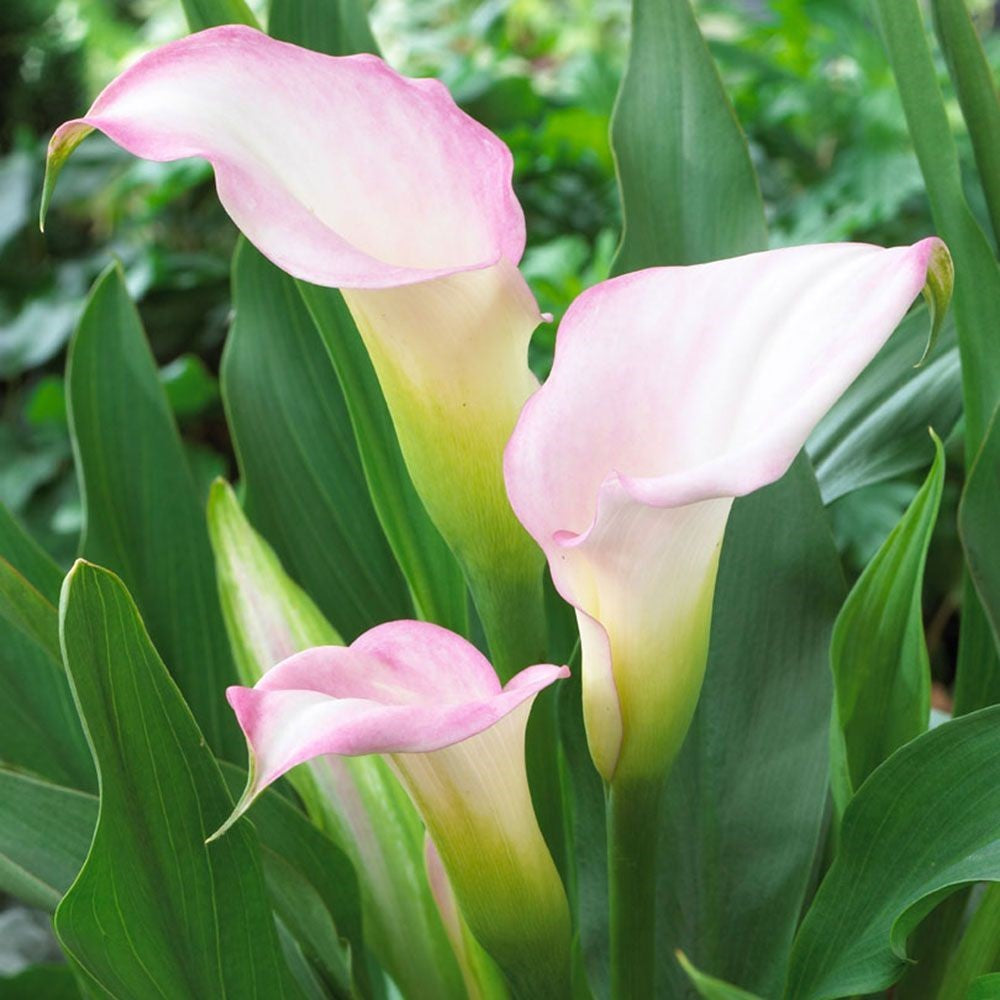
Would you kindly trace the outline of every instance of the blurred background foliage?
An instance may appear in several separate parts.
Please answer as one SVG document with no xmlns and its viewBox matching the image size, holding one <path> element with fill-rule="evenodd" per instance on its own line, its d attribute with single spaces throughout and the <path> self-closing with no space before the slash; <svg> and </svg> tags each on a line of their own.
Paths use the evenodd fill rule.
<svg viewBox="0 0 1000 1000">
<path fill-rule="evenodd" d="M 120 260 L 140 310 L 200 482 L 235 471 L 217 384 L 217 368 L 229 317 L 229 263 L 236 234 L 214 197 L 210 170 L 201 163 L 155 164 L 134 160 L 97 135 L 82 146 L 63 173 L 44 237 L 36 225 L 45 141 L 64 117 L 84 110 L 106 81 L 144 50 L 186 32 L 176 0 L 2 0 L 0 15 L 0 496 L 53 555 L 66 565 L 76 552 L 82 512 L 73 473 L 63 380 L 66 344 L 90 284 L 111 257 Z M 517 191 L 528 217 L 528 248 L 522 266 L 544 309 L 559 317 L 574 296 L 606 275 L 616 246 L 620 218 L 607 128 L 628 44 L 628 0 L 375 0 L 370 16 L 384 55 L 403 72 L 443 78 L 464 108 L 504 138 L 515 153 Z M 701 0 L 698 14 L 747 135 L 760 178 L 774 245 L 851 239 L 890 244 L 910 242 L 932 231 L 928 207 L 890 71 L 865 0 Z M 867 487 L 831 504 L 832 523 L 849 577 L 857 575 L 914 496 L 921 473 Z M 954 527 L 958 475 L 947 491 L 927 574 L 928 634 L 938 680 L 949 680 L 960 558 Z M 972 154 L 943 65 L 938 60 L 976 212 L 986 215 L 971 169 Z M 991 64 L 1000 71 L 1000 41 L 992 3 L 972 3 Z M 535 334 L 532 362 L 542 375 L 550 362 L 555 323 Z M 951 463 L 961 462 L 961 449 L 952 447 Z"/>
</svg>

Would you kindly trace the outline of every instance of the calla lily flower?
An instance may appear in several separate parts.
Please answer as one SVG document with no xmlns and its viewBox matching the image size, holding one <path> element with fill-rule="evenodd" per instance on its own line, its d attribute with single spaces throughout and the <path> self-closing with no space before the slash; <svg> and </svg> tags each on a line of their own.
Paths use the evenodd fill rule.
<svg viewBox="0 0 1000 1000">
<path fill-rule="evenodd" d="M 525 770 L 524 737 L 530 705 L 537 693 L 568 672 L 567 668 L 541 664 L 527 668 L 502 687 L 492 666 L 470 643 L 445 629 L 422 622 L 394 622 L 371 629 L 348 647 L 318 647 L 293 655 L 270 670 L 253 688 L 230 687 L 227 694 L 251 749 L 249 785 L 222 833 L 266 786 L 298 764 L 323 755 L 385 754 L 427 825 L 470 930 L 507 975 L 519 996 L 563 996 L 568 988 L 569 918 L 564 890 L 535 819 Z"/>
<path fill-rule="evenodd" d="M 654 268 L 608 280 L 580 295 L 559 326 L 552 375 L 525 407 L 504 456 L 507 487 L 516 514 L 545 552 L 558 590 L 576 609 L 582 639 L 584 712 L 591 754 L 600 773 L 614 787 L 651 787 L 666 772 L 686 733 L 700 692 L 707 655 L 715 581 L 723 535 L 733 500 L 780 479 L 804 444 L 810 431 L 882 346 L 922 289 L 941 315 L 951 289 L 951 259 L 940 240 L 930 238 L 910 247 L 887 249 L 858 244 L 823 245 L 775 250 L 696 266 Z"/>
<path fill-rule="evenodd" d="M 342 290 L 372 359 L 388 403 L 411 476 L 432 518 L 465 567 L 488 633 L 497 634 L 510 593 L 529 580 L 537 590 L 543 561 L 509 509 L 502 479 L 502 451 L 524 402 L 537 385 L 527 365 L 528 340 L 541 314 L 516 266 L 525 247 L 524 217 L 511 188 L 512 156 L 502 141 L 461 111 L 440 82 L 404 78 L 372 54 L 334 58 L 274 40 L 247 26 L 226 26 L 191 35 L 146 55 L 109 85 L 82 118 L 61 125 L 50 144 L 42 214 L 63 161 L 94 128 L 137 156 L 160 161 L 202 156 L 214 166 L 219 198 L 236 225 L 265 256 L 294 277 Z"/>
</svg>

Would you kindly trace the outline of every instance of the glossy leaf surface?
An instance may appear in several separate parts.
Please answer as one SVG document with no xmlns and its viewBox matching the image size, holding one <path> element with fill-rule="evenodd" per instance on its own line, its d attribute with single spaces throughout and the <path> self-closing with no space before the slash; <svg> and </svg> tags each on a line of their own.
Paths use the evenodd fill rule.
<svg viewBox="0 0 1000 1000">
<path fill-rule="evenodd" d="M 959 511 L 959 525 L 971 577 L 976 587 L 997 647 L 1000 652 L 1000 405 L 992 420 L 980 451 L 969 472 Z"/>
<path fill-rule="evenodd" d="M 413 616 L 407 588 L 381 529 L 367 489 L 343 393 L 324 346 L 295 283 L 244 242 L 234 258 L 234 298 L 237 316 L 227 342 L 222 368 L 223 395 L 246 490 L 246 510 L 251 521 L 273 546 L 290 573 L 310 594 L 326 617 L 347 640 L 381 621 Z"/>
<path fill-rule="evenodd" d="M 808 460 L 803 455 L 779 483 L 735 503 L 720 563 L 706 681 L 692 727 L 668 783 L 660 857 L 660 926 L 658 930 L 662 995 L 684 995 L 686 977 L 671 956 L 679 946 L 703 972 L 768 996 L 778 990 L 819 844 L 827 794 L 828 732 L 831 692 L 827 645 L 844 590 L 836 551 Z"/>
<path fill-rule="evenodd" d="M 632 0 L 632 46 L 613 118 L 612 141 L 624 209 L 624 234 L 612 271 L 617 274 L 657 265 L 697 263 L 762 249 L 767 243 L 762 201 L 746 142 L 688 0 Z"/>
<path fill-rule="evenodd" d="M 34 778 L 0 767 L 0 888 L 30 905 L 53 911 L 81 868 L 91 841 L 97 817 L 97 796 Z"/>
<path fill-rule="evenodd" d="M 204 841 L 231 809 L 231 800 L 220 773 L 191 714 L 158 657 L 127 590 L 111 572 L 79 561 L 65 582 L 61 604 L 62 641 L 67 668 L 100 775 L 101 803 L 94 839 L 84 867 L 57 909 L 55 927 L 63 948 L 106 993 L 127 1000 L 138 996 L 278 998 L 297 996 L 279 948 L 254 837 L 246 823 L 232 830 L 226 839 L 209 847 Z"/>
<path fill-rule="evenodd" d="M 905 940 L 922 917 L 949 892 L 972 881 L 1000 879 L 1000 706 L 993 706 L 944 724 L 905 745 L 880 766 L 859 790 L 845 813 L 838 852 L 797 935 L 785 995 L 790 1000 L 822 1000 L 873 993 L 891 985 L 906 970 Z"/>
<path fill-rule="evenodd" d="M 922 599 L 924 565 L 940 503 L 945 471 L 944 446 L 935 438 L 935 459 L 923 487 L 855 584 L 837 618 L 831 645 L 831 660 L 835 682 L 836 708 L 832 732 L 832 754 L 833 794 L 840 810 L 871 772 L 897 748 L 927 729 L 930 711 L 930 666 L 924 633 Z"/>
<path fill-rule="evenodd" d="M 150 349 L 118 267 L 106 270 L 93 288 L 70 349 L 67 376 L 69 414 L 85 511 L 83 556 L 117 572 L 135 598 L 151 635 L 214 752 L 242 762 L 244 745 L 221 696 L 235 676 L 218 602 L 211 553 L 203 509 Z"/>
</svg>

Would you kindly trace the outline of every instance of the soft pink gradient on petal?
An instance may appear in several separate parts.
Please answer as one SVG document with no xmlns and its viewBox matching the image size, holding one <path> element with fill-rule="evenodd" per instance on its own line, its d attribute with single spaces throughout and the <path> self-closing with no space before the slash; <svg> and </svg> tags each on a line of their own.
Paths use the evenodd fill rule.
<svg viewBox="0 0 1000 1000">
<path fill-rule="evenodd" d="M 833 244 L 776 250 L 694 266 L 647 269 L 604 282 L 580 295 L 561 321 L 551 376 L 526 404 L 504 454 L 507 492 L 519 520 L 545 551 L 557 590 L 578 609 L 582 640 L 584 713 L 592 756 L 607 782 L 624 771 L 633 779 L 661 773 L 680 745 L 698 698 L 707 652 L 714 583 L 731 501 L 781 478 L 813 428 L 884 344 L 926 283 L 932 259 L 944 246 L 932 237 L 909 247 L 887 249 L 861 244 Z"/>
<path fill-rule="evenodd" d="M 374 55 L 331 57 L 275 40 L 251 28 L 233 25 L 206 30 L 158 48 L 123 73 L 103 91 L 85 116 L 60 126 L 49 147 L 55 150 L 83 124 L 97 128 L 134 155 L 159 162 L 197 156 L 213 163 L 220 200 L 236 224 L 267 258 L 292 275 L 317 284 L 347 288 L 387 288 L 492 265 L 504 257 L 516 264 L 524 249 L 524 218 L 511 188 L 512 156 L 503 142 L 460 110 L 440 82 L 403 78 Z"/>
<path fill-rule="evenodd" d="M 929 258 L 940 241 L 930 237 L 910 247 L 888 249 L 862 244 L 831 244 L 782 249 L 689 267 L 652 268 L 605 281 L 577 297 L 559 328 L 552 374 L 526 405 L 504 455 L 508 494 L 520 520 L 548 553 L 582 544 L 601 517 L 601 509 L 622 494 L 647 506 L 676 507 L 707 499 L 742 496 L 782 477 L 817 422 L 880 349 L 924 286 Z"/>
<path fill-rule="evenodd" d="M 378 626 L 361 636 L 349 647 L 319 647 L 294 655 L 271 669 L 254 688 L 230 687 L 226 694 L 250 745 L 254 760 L 254 795 L 297 764 L 324 754 L 356 755 L 430 752 L 447 747 L 485 731 L 554 681 L 569 674 L 567 668 L 541 664 L 525 669 L 502 688 L 492 667 L 472 644 L 447 630 L 425 622 L 405 621 Z"/>
</svg>

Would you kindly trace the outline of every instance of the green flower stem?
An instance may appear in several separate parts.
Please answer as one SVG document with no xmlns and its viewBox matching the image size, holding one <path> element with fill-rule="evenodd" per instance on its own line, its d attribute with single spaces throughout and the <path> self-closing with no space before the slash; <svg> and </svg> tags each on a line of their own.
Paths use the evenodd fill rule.
<svg viewBox="0 0 1000 1000">
<path fill-rule="evenodd" d="M 656 874 L 660 808 L 664 781 L 660 779 L 625 784 L 613 782 L 609 787 L 606 804 L 609 895 L 611 1000 L 641 1000 L 655 996 L 655 906 L 657 883 Z"/>
</svg>

